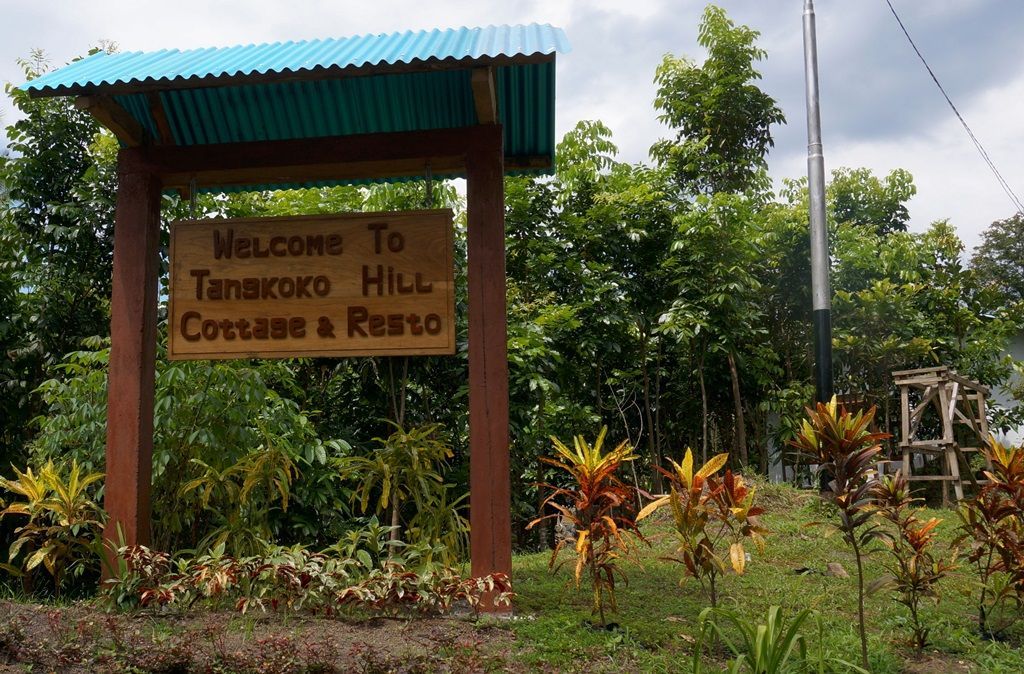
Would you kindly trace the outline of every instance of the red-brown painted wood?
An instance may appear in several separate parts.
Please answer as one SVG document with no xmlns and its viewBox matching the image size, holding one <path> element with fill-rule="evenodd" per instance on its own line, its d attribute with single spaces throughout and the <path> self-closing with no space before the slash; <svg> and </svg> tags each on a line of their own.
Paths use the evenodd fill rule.
<svg viewBox="0 0 1024 674">
<path fill-rule="evenodd" d="M 506 301 L 502 126 L 484 125 L 468 129 L 287 142 L 287 147 L 273 142 L 188 148 L 142 147 L 123 150 L 119 157 L 119 187 L 115 228 L 114 278 L 111 311 L 112 348 L 109 380 L 106 508 L 110 517 L 106 537 L 117 543 L 119 524 L 127 543 L 147 544 L 150 539 L 150 487 L 151 479 L 160 192 L 161 184 L 173 176 L 192 175 L 217 183 L 244 173 L 249 178 L 271 183 L 283 167 L 340 166 L 363 162 L 396 161 L 437 156 L 464 158 L 467 180 L 468 232 L 470 483 L 472 575 L 478 577 L 497 572 L 511 574 L 511 529 Z"/>
<path fill-rule="evenodd" d="M 464 159 L 475 137 L 474 127 L 406 132 L 366 134 L 335 137 L 186 146 L 144 146 L 132 149 L 126 157 L 141 169 L 157 174 L 167 188 L 187 187 L 194 178 L 199 186 L 207 187 L 331 180 L 353 180 L 425 175 L 428 164 L 434 176 L 459 174 L 463 171 Z M 546 168 L 551 164 L 547 157 L 510 157 L 505 160 L 505 168 Z"/>
<path fill-rule="evenodd" d="M 496 572 L 511 573 L 511 545 L 509 431 L 504 214 L 502 134 L 500 124 L 473 128 L 473 141 L 466 155 L 468 227 L 468 295 L 469 403 L 471 563 L 472 575 L 478 577 Z"/>
<path fill-rule="evenodd" d="M 150 493 L 154 418 L 154 393 L 158 271 L 158 246 L 160 230 L 160 184 L 157 178 L 133 165 L 123 151 L 120 157 L 114 235 L 113 277 L 111 303 L 111 350 L 109 371 L 106 464 L 105 509 L 109 516 L 104 536 L 116 546 L 119 542 L 119 526 L 126 544 L 149 544 L 151 511 Z"/>
</svg>

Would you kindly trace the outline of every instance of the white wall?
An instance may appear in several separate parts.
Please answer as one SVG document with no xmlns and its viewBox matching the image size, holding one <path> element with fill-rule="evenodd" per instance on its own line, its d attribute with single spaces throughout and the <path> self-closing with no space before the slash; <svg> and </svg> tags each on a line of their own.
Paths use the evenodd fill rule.
<svg viewBox="0 0 1024 674">
<path fill-rule="evenodd" d="M 1024 334 L 1021 334 L 1011 339 L 1008 349 L 1008 353 L 1016 360 L 1024 360 Z M 991 397 L 993 401 L 1004 407 L 1012 407 L 1017 404 L 1003 387 L 994 387 Z M 1024 443 L 1024 429 L 1018 428 L 998 437 L 1005 444 L 1019 445 Z M 1014 376 L 1016 383 L 1019 383 L 1019 377 Z"/>
</svg>

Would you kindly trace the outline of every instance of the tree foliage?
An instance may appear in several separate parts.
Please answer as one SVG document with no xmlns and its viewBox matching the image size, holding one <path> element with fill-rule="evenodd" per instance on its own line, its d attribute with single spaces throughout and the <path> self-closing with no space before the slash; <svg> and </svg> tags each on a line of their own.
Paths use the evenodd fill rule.
<svg viewBox="0 0 1024 674">
<path fill-rule="evenodd" d="M 613 446 L 626 441 L 637 458 L 622 463 L 620 479 L 653 492 L 668 493 L 672 478 L 661 473 L 669 448 L 692 446 L 702 461 L 729 452 L 732 471 L 806 479 L 807 471 L 782 448 L 801 432 L 803 409 L 812 396 L 806 180 L 782 181 L 774 192 L 765 160 L 783 112 L 760 84 L 758 31 L 733 23 L 721 8 L 708 7 L 698 30 L 704 61 L 668 54 L 657 69 L 654 111 L 669 130 L 646 163 L 622 162 L 612 130 L 599 120 L 582 120 L 558 142 L 553 177 L 509 176 L 505 181 L 512 521 L 517 548 L 555 545 L 551 518 L 527 531 L 547 495 L 538 483 L 570 490 L 570 473 L 544 462 L 552 435 L 574 436 L 606 426 Z M 465 203 L 452 182 L 409 183 L 199 195 L 192 209 L 175 195 L 164 196 L 162 217 L 245 217 L 443 207 L 455 210 L 456 350 L 455 356 L 170 363 L 158 354 L 153 477 L 155 545 L 165 550 L 237 544 L 245 556 L 269 544 L 339 545 L 372 524 L 352 505 L 367 495 L 367 509 L 389 519 L 395 501 L 399 536 L 439 540 L 457 528 L 468 489 Z M 116 140 L 64 99 L 32 99 L 8 89 L 20 117 L 8 128 L 9 154 L 0 161 L 0 467 L 79 464 L 87 473 L 104 471 L 108 321 Z M 1017 364 L 1003 354 L 1008 339 L 1022 329 L 1018 216 L 994 224 L 970 265 L 950 222 L 908 231 L 913 178 L 899 168 L 883 176 L 854 167 L 835 171 L 828 188 L 837 389 L 876 405 L 880 431 L 894 431 L 899 399 L 890 372 L 943 363 L 994 388 L 1008 381 Z M 430 488 L 384 497 L 385 459 L 394 424 L 406 429 L 434 428 L 445 458 L 406 481 L 424 478 Z M 344 465 L 365 467 L 364 483 L 338 475 Z M 1014 415 L 995 409 L 992 426 L 1012 424 Z M 30 77 L 46 67 L 38 57 L 26 64 Z M 256 541 L 233 532 L 257 531 Z"/>
<path fill-rule="evenodd" d="M 982 242 L 975 251 L 971 263 L 980 275 L 982 283 L 1002 294 L 1008 301 L 1018 303 L 1024 302 L 1024 214 L 1018 213 L 1011 217 L 993 222 L 982 234 Z"/>
<path fill-rule="evenodd" d="M 112 160 L 117 144 L 84 110 L 76 109 L 69 98 L 30 99 L 27 93 L 7 85 L 6 92 L 20 118 L 6 128 L 8 155 L 0 157 L 0 184 L 4 185 L 0 207 L 0 309 L 4 309 L 0 322 L 0 388 L 3 392 L 0 407 L 0 460 L 22 458 L 29 420 L 41 410 L 31 393 L 45 377 L 45 369 L 79 346 L 81 338 L 106 333 L 111 282 L 114 175 Z M 27 79 L 34 79 L 49 68 L 44 53 L 36 52 L 20 63 Z"/>
<path fill-rule="evenodd" d="M 756 45 L 758 31 L 734 23 L 721 8 L 710 5 L 705 10 L 698 31 L 698 42 L 709 54 L 700 67 L 688 59 L 666 55 L 656 72 L 654 80 L 659 89 L 653 105 L 659 112 L 659 119 L 675 132 L 675 139 L 659 141 L 652 148 L 652 155 L 671 169 L 678 187 L 687 193 L 736 192 L 746 190 L 766 169 L 765 157 L 773 143 L 770 126 L 784 122 L 784 115 L 774 100 L 754 84 L 762 77 L 754 65 L 768 55 Z"/>
<path fill-rule="evenodd" d="M 827 195 L 832 217 L 838 223 L 847 223 L 867 228 L 881 235 L 906 231 L 910 217 L 906 202 L 917 193 L 911 174 L 903 169 L 893 170 L 884 180 L 874 176 L 871 170 L 866 168 L 854 169 L 841 168 L 833 171 Z"/>
</svg>

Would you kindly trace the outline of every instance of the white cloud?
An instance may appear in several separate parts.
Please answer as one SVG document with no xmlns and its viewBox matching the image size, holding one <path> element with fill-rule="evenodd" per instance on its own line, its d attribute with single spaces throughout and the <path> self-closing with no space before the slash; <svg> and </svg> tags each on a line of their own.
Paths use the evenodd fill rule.
<svg viewBox="0 0 1024 674">
<path fill-rule="evenodd" d="M 582 118 L 603 119 L 612 129 L 625 161 L 645 161 L 650 144 L 667 132 L 655 119 L 653 71 L 664 52 L 701 57 L 695 35 L 704 0 L 526 0 L 514 2 L 491 0 L 400 1 L 308 0 L 256 0 L 230 2 L 143 0 L 137 2 L 54 0 L 33 3 L 0 0 L 5 39 L 0 42 L 0 80 L 18 83 L 22 78 L 14 60 L 35 47 L 47 48 L 56 66 L 83 53 L 102 38 L 115 40 L 124 51 L 199 47 L 468 25 L 538 22 L 563 26 L 573 44 L 573 53 L 560 57 L 556 130 L 562 134 Z M 819 0 L 817 4 L 827 167 L 866 166 L 881 174 L 900 166 L 913 172 L 920 192 L 910 205 L 913 229 L 921 229 L 936 218 L 949 217 L 972 247 L 989 221 L 1009 215 L 1009 203 L 906 44 L 884 4 Z M 1012 17 L 1024 15 L 1024 4 L 982 0 L 935 0 L 924 4 L 902 0 L 894 3 L 1007 180 L 1024 196 L 1024 172 L 1018 159 L 1024 146 L 1024 81 L 1017 56 L 1023 50 Z M 778 130 L 771 165 L 776 178 L 800 176 L 806 171 L 800 2 L 721 0 L 733 19 L 762 31 L 761 45 L 769 52 L 763 87 L 781 102 L 790 125 Z M 12 122 L 15 114 L 5 99 L 0 105 L 4 123 Z"/>
<path fill-rule="evenodd" d="M 874 141 L 846 141 L 830 144 L 827 124 L 822 128 L 827 170 L 842 167 L 869 167 L 881 176 L 896 168 L 905 168 L 913 174 L 918 192 L 909 204 L 912 231 L 923 231 L 932 221 L 947 218 L 955 225 L 969 252 L 980 242 L 981 232 L 994 220 L 1009 217 L 1013 212 L 1012 204 L 976 150 L 963 128 L 939 93 L 935 89 L 931 123 L 906 137 Z M 1018 120 L 1024 119 L 1024 73 L 1014 80 L 987 90 L 959 109 L 991 158 L 1018 197 L 1024 198 L 1024 166 L 1019 159 L 1021 149 L 1024 145 L 1024 126 Z M 806 169 L 806 154 L 787 152 L 772 160 L 776 176 L 802 175 Z"/>
</svg>

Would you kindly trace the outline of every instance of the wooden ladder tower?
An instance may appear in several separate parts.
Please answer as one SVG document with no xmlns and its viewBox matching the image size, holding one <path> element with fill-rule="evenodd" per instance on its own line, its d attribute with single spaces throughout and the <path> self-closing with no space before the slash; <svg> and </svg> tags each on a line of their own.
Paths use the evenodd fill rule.
<svg viewBox="0 0 1024 674">
<path fill-rule="evenodd" d="M 975 488 L 978 484 L 965 454 L 981 451 L 989 436 L 989 428 L 986 416 L 986 400 L 989 390 L 986 386 L 958 374 L 947 366 L 893 371 L 894 383 L 899 387 L 901 403 L 901 429 L 902 471 L 909 481 L 942 481 L 943 506 L 949 503 L 948 484 L 952 482 L 957 500 L 963 499 L 963 479 L 960 466 L 962 461 L 968 479 Z M 924 455 L 925 459 L 936 458 L 940 469 L 937 475 L 912 475 L 914 455 Z M 957 426 L 967 427 L 970 433 L 962 433 L 960 437 L 969 437 L 970 446 L 959 446 L 955 430 Z M 932 409 L 937 413 L 933 416 L 928 414 Z"/>
</svg>

